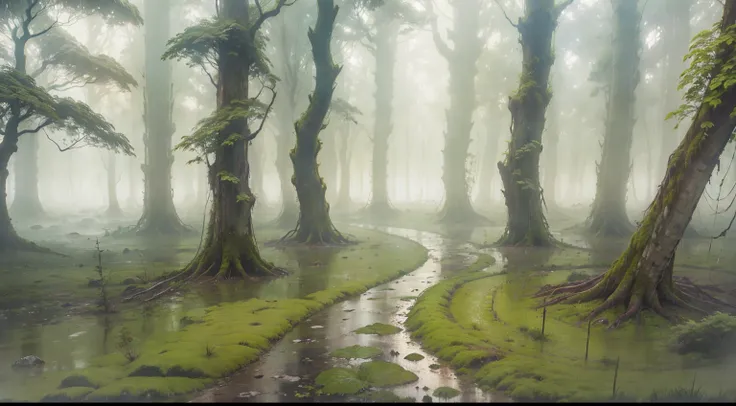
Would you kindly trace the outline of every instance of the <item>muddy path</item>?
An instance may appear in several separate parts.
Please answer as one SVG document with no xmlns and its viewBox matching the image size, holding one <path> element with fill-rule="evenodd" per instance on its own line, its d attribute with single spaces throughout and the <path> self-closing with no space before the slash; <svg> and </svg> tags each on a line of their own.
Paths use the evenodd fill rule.
<svg viewBox="0 0 736 406">
<path fill-rule="evenodd" d="M 368 360 L 334 358 L 329 355 L 334 350 L 355 345 L 379 347 L 383 353 L 379 359 L 395 363 L 416 374 L 420 378 L 416 382 L 389 388 L 396 396 L 426 401 L 438 387 L 453 387 L 462 393 L 449 401 L 466 402 L 509 401 L 503 394 L 481 392 L 472 383 L 457 376 L 449 366 L 443 364 L 413 341 L 403 326 L 407 314 L 419 294 L 440 280 L 452 275 L 476 259 L 473 247 L 464 242 L 454 241 L 434 233 L 400 228 L 365 226 L 369 228 L 417 241 L 429 250 L 429 260 L 415 271 L 401 278 L 374 288 L 355 298 L 336 304 L 313 316 L 285 336 L 266 354 L 257 361 L 203 393 L 197 394 L 191 402 L 306 402 L 339 400 L 339 398 L 318 395 L 314 381 L 321 371 L 334 367 L 352 367 Z M 380 336 L 353 333 L 356 329 L 375 323 L 383 323 L 403 328 L 398 334 Z M 425 358 L 418 361 L 410 361 L 404 358 L 409 354 L 419 354 Z M 488 273 L 501 271 L 500 258 L 498 264 L 485 269 Z M 442 400 L 435 397 L 433 401 Z"/>
</svg>

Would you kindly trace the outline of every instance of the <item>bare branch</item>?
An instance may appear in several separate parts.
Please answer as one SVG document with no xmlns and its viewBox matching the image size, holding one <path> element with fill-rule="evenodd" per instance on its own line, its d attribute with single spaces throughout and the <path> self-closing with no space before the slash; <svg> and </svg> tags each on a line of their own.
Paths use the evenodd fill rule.
<svg viewBox="0 0 736 406">
<path fill-rule="evenodd" d="M 438 30 L 437 23 L 437 16 L 434 12 L 432 4 L 432 0 L 425 0 L 425 6 L 428 12 L 431 16 L 429 20 L 431 28 L 433 40 L 440 54 L 448 60 L 452 58 L 452 50 L 448 45 L 441 37 Z"/>
<path fill-rule="evenodd" d="M 557 17 L 561 16 L 559 15 L 575 0 L 566 0 L 564 1 L 556 6 L 555 5 L 555 10 Z"/>
<path fill-rule="evenodd" d="M 280 11 L 283 6 L 293 4 L 295 0 L 288 4 L 287 5 L 287 0 L 278 0 L 278 2 L 274 8 L 264 13 L 260 4 L 260 0 L 255 0 L 255 3 L 259 11 L 259 16 L 250 29 L 251 38 L 255 38 L 255 35 L 265 21 L 269 18 L 276 16 Z"/>
<path fill-rule="evenodd" d="M 18 137 L 25 134 L 29 134 L 36 133 L 49 125 L 53 124 L 53 120 L 49 118 L 45 120 L 35 128 L 33 129 L 28 129 L 18 132 Z"/>
<path fill-rule="evenodd" d="M 518 25 L 513 22 L 508 16 L 505 10 L 498 0 L 494 0 L 501 10 L 503 14 L 506 19 L 514 28 L 518 29 Z"/>
<path fill-rule="evenodd" d="M 63 148 L 54 140 L 50 137 L 48 133 L 44 129 L 44 132 L 48 140 L 49 140 L 56 145 L 60 152 L 64 152 L 69 150 L 73 148 L 82 141 L 87 137 L 80 138 L 76 140 L 70 145 L 67 147 Z"/>
<path fill-rule="evenodd" d="M 258 129 L 246 138 L 246 142 L 249 142 L 256 138 L 256 136 L 260 133 L 263 128 L 269 114 L 273 106 L 276 99 L 277 92 L 275 90 L 275 85 L 270 86 L 263 86 L 269 88 L 272 93 L 272 99 L 267 107 Z"/>
</svg>

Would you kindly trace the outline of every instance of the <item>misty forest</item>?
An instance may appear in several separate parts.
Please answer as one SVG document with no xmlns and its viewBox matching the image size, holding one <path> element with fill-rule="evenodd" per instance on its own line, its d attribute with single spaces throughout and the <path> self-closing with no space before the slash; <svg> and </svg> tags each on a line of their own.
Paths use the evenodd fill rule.
<svg viewBox="0 0 736 406">
<path fill-rule="evenodd" d="M 736 236 L 736 42 L 736 0 L 0 0 L 0 401 L 390 402 L 627 401 L 736 401 Z"/>
</svg>

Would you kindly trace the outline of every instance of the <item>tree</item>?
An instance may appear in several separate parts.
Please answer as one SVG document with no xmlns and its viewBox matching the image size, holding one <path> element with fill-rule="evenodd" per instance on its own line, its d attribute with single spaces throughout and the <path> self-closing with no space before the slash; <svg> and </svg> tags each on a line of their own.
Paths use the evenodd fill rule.
<svg viewBox="0 0 736 406">
<path fill-rule="evenodd" d="M 591 212 L 588 219 L 588 228 L 594 235 L 609 236 L 629 236 L 632 230 L 626 211 L 626 195 L 631 165 L 630 154 L 635 119 L 634 115 L 635 91 L 639 82 L 640 18 L 637 0 L 617 0 L 612 2 L 614 11 L 614 30 L 613 47 L 610 63 L 610 93 L 607 101 L 608 107 L 601 159 L 598 169 L 596 193 Z"/>
<path fill-rule="evenodd" d="M 296 145 L 290 154 L 294 170 L 292 182 L 296 189 L 300 210 L 296 228 L 281 239 L 300 243 L 313 244 L 340 244 L 348 242 L 333 225 L 329 215 L 329 207 L 325 195 L 327 187 L 319 174 L 317 157 L 322 145 L 318 135 L 324 127 L 324 120 L 330 108 L 336 80 L 342 68 L 333 62 L 330 46 L 334 24 L 339 7 L 335 6 L 333 0 L 317 0 L 318 14 L 315 28 L 308 31 L 308 37 L 311 44 L 316 73 L 315 88 L 309 99 L 309 106 L 300 119 L 295 123 Z"/>
<path fill-rule="evenodd" d="M 539 159 L 542 146 L 541 140 L 545 122 L 545 112 L 552 96 L 549 86 L 549 75 L 554 59 L 552 49 L 552 38 L 559 16 L 572 0 L 555 5 L 553 0 L 525 0 L 525 16 L 514 25 L 519 30 L 522 49 L 522 70 L 519 86 L 515 94 L 509 97 L 508 106 L 512 117 L 511 128 L 511 139 L 505 160 L 497 164 L 504 188 L 503 193 L 508 213 L 506 229 L 498 243 L 502 245 L 517 245 L 546 246 L 554 244 L 554 240 L 549 231 L 542 205 L 543 199 L 539 176 Z"/>
<path fill-rule="evenodd" d="M 361 111 L 344 99 L 337 98 L 333 100 L 330 107 L 332 112 L 340 118 L 343 130 L 339 138 L 340 142 L 337 154 L 340 171 L 340 182 L 336 206 L 341 207 L 346 210 L 350 208 L 351 203 L 350 188 L 350 182 L 351 178 L 350 171 L 351 161 L 350 157 L 352 153 L 349 149 L 353 139 L 351 132 L 351 124 L 358 124 L 356 117 L 362 114 Z"/>
<path fill-rule="evenodd" d="M 144 136 L 145 154 L 145 162 L 141 167 L 144 177 L 144 202 L 143 213 L 134 230 L 139 234 L 177 234 L 190 230 L 180 220 L 173 202 L 173 193 L 171 181 L 171 170 L 174 159 L 172 151 L 172 138 L 175 131 L 175 126 L 172 119 L 174 100 L 170 63 L 160 58 L 166 49 L 166 40 L 169 36 L 170 14 L 171 5 L 169 0 L 144 0 L 144 14 L 148 22 L 145 26 L 144 50 L 145 54 L 145 81 L 144 112 L 145 132 Z"/>
<path fill-rule="evenodd" d="M 125 136 L 115 131 L 114 127 L 86 104 L 73 99 L 54 96 L 49 92 L 92 84 L 114 84 L 124 90 L 136 85 L 135 80 L 113 59 L 103 55 L 93 55 L 61 28 L 60 16 L 76 18 L 97 14 L 111 24 L 141 24 L 142 20 L 137 9 L 124 0 L 112 2 L 90 0 L 82 1 L 60 0 L 30 0 L 0 3 L 0 21 L 12 42 L 13 62 L 9 61 L 0 68 L 0 169 L 0 250 L 39 250 L 37 246 L 20 238 L 13 228 L 9 214 L 6 199 L 9 160 L 18 149 L 19 139 L 35 138 L 39 132 L 57 131 L 67 136 L 65 147 L 54 141 L 61 151 L 85 145 L 105 148 L 132 155 L 132 147 Z M 34 78 L 55 70 L 61 80 L 41 88 Z M 27 54 L 27 47 L 37 47 L 39 59 L 29 76 L 28 71 L 34 67 Z"/>
<path fill-rule="evenodd" d="M 681 76 L 680 88 L 685 89 L 684 104 L 669 115 L 682 119 L 693 116 L 693 121 L 682 140 L 668 161 L 668 168 L 656 194 L 638 228 L 631 238 L 627 248 L 604 274 L 584 281 L 543 288 L 537 295 L 551 297 L 547 305 L 558 303 L 578 303 L 596 300 L 604 300 L 586 318 L 591 319 L 606 310 L 623 304 L 627 308 L 611 326 L 616 326 L 647 308 L 669 319 L 674 319 L 674 315 L 664 309 L 664 304 L 673 304 L 683 308 L 704 312 L 723 304 L 703 294 L 702 290 L 684 281 L 673 278 L 675 252 L 721 154 L 732 137 L 736 126 L 736 79 L 733 70 L 736 65 L 736 0 L 726 0 L 721 21 L 712 28 L 694 36 L 688 57 L 692 64 Z"/>
<path fill-rule="evenodd" d="M 254 8 L 248 0 L 221 0 L 216 18 L 204 20 L 198 24 L 187 28 L 168 42 L 163 59 L 186 59 L 190 65 L 200 67 L 210 77 L 217 88 L 217 106 L 215 112 L 200 122 L 191 135 L 184 137 L 176 148 L 198 152 L 194 162 L 204 161 L 208 166 L 208 178 L 213 198 L 205 243 L 193 260 L 180 272 L 131 297 L 153 292 L 151 299 L 163 294 L 173 288 L 172 282 L 190 280 L 205 276 L 221 279 L 257 276 L 273 276 L 283 272 L 262 258 L 256 244 L 252 215 L 255 199 L 249 186 L 248 143 L 259 135 L 276 98 L 274 87 L 275 77 L 270 73 L 268 61 L 264 57 L 265 39 L 259 31 L 265 21 L 279 13 L 287 0 L 281 0 L 270 10 L 264 11 L 259 0 L 254 0 Z M 249 78 L 262 83 L 260 91 L 250 98 Z M 268 88 L 273 95 L 267 105 L 260 101 L 259 96 Z M 251 131 L 251 124 L 260 119 L 260 125 Z"/>
<path fill-rule="evenodd" d="M 471 204 L 466 170 L 471 131 L 473 126 L 472 117 L 476 109 L 475 79 L 477 72 L 476 65 L 483 49 L 486 34 L 481 30 L 481 15 L 488 11 L 488 7 L 481 7 L 481 0 L 470 0 L 462 2 L 457 1 L 451 2 L 453 10 L 453 30 L 447 34 L 454 46 L 450 46 L 442 38 L 437 27 L 436 17 L 430 19 L 434 43 L 437 49 L 447 62 L 449 69 L 449 82 L 450 106 L 446 113 L 446 125 L 442 180 L 445 188 L 445 202 L 441 212 L 441 220 L 448 222 L 476 222 L 484 218 L 476 213 Z M 432 12 L 432 0 L 424 2 Z"/>
</svg>

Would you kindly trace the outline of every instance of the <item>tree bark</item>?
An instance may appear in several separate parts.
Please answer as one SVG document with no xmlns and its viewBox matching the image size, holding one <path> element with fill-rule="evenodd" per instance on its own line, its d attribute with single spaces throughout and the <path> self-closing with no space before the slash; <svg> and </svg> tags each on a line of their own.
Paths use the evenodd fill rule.
<svg viewBox="0 0 736 406">
<path fill-rule="evenodd" d="M 388 194 L 388 156 L 389 140 L 393 127 L 392 120 L 393 106 L 394 74 L 399 26 L 398 21 L 390 20 L 377 23 L 374 41 L 375 49 L 374 53 L 375 61 L 375 110 L 371 174 L 372 182 L 371 197 L 368 209 L 373 214 L 382 216 L 391 215 L 394 211 L 390 204 Z"/>
<path fill-rule="evenodd" d="M 338 10 L 333 0 L 317 0 L 318 8 L 318 17 L 314 29 L 309 28 L 308 35 L 312 48 L 313 59 L 316 69 L 316 78 L 314 91 L 309 99 L 310 103 L 300 120 L 295 123 L 296 135 L 296 145 L 291 154 L 294 173 L 292 182 L 296 189 L 299 205 L 299 218 L 296 228 L 285 236 L 281 240 L 307 244 L 340 244 L 348 242 L 335 228 L 329 216 L 329 205 L 326 199 L 327 186 L 320 176 L 317 158 L 322 146 L 319 136 L 331 103 L 337 77 L 342 69 L 333 62 L 330 50 L 330 45 L 335 20 Z"/>
<path fill-rule="evenodd" d="M 107 184 L 108 206 L 106 214 L 109 216 L 116 217 L 121 215 L 122 213 L 117 194 L 117 183 L 118 183 L 116 167 L 116 157 L 114 151 L 109 151 L 107 157 L 107 166 L 106 170 L 107 174 Z"/>
<path fill-rule="evenodd" d="M 173 97 L 170 62 L 161 60 L 161 55 L 166 51 L 166 42 L 169 37 L 170 15 L 170 0 L 144 0 L 144 13 L 147 23 L 145 27 L 145 133 L 144 137 L 145 151 L 145 162 L 141 167 L 144 177 L 144 204 L 143 213 L 135 228 L 137 234 L 177 234 L 190 230 L 180 220 L 173 202 L 173 193 L 171 179 L 171 170 L 174 159 L 172 149 L 172 138 L 175 131 L 175 127 L 172 119 Z"/>
<path fill-rule="evenodd" d="M 350 162 L 348 150 L 351 140 L 350 123 L 344 123 L 345 132 L 340 138 L 340 142 L 337 155 L 340 169 L 340 180 L 339 191 L 336 203 L 336 206 L 346 211 L 349 210 L 352 203 L 350 192 L 351 184 L 351 179 Z"/>
<path fill-rule="evenodd" d="M 545 204 L 548 209 L 557 207 L 556 194 L 557 187 L 558 159 L 559 129 L 558 123 L 559 119 L 559 109 L 553 104 L 549 118 L 549 124 L 545 136 L 545 147 L 542 153 L 544 174 L 543 181 L 544 186 L 543 191 L 543 195 L 545 198 Z"/>
<path fill-rule="evenodd" d="M 445 192 L 445 202 L 440 215 L 442 220 L 453 223 L 464 222 L 477 222 L 481 217 L 474 210 L 470 202 L 470 196 L 467 179 L 467 169 L 468 151 L 473 123 L 472 116 L 476 107 L 475 79 L 477 72 L 476 64 L 484 45 L 479 37 L 479 12 L 481 5 L 480 0 L 469 0 L 464 2 L 452 2 L 453 12 L 453 30 L 447 34 L 454 44 L 452 48 L 441 39 L 435 23 L 433 26 L 434 41 L 441 55 L 446 59 L 449 69 L 449 84 L 450 106 L 446 113 L 446 121 L 447 125 L 443 155 L 443 181 Z"/>
<path fill-rule="evenodd" d="M 700 290 L 689 284 L 674 279 L 672 274 L 675 253 L 720 156 L 731 138 L 736 124 L 736 117 L 730 116 L 736 106 L 736 85 L 724 89 L 719 98 L 721 102 L 715 108 L 706 102 L 701 104 L 685 136 L 670 158 L 667 171 L 655 197 L 624 252 L 605 274 L 584 282 L 543 288 L 539 296 L 555 295 L 548 305 L 560 302 L 573 303 L 602 299 L 603 303 L 588 315 L 589 320 L 607 309 L 626 304 L 626 311 L 614 322 L 613 327 L 632 317 L 644 308 L 648 308 L 670 319 L 675 318 L 664 310 L 663 304 L 670 303 L 692 310 L 707 311 L 721 303 L 704 296 Z M 723 41 L 717 50 L 711 77 L 722 74 L 724 67 L 736 58 L 736 43 Z M 733 26 L 736 21 L 736 0 L 726 0 L 720 25 L 721 35 L 736 36 Z M 716 94 L 709 79 L 704 99 Z"/>
<path fill-rule="evenodd" d="M 509 98 L 508 106 L 512 117 L 511 139 L 505 161 L 497 164 L 504 188 L 503 192 L 508 213 L 506 229 L 498 243 L 507 246 L 549 246 L 555 243 L 547 224 L 542 205 L 542 193 L 539 177 L 539 159 L 542 146 L 542 135 L 545 123 L 545 112 L 552 95 L 548 87 L 550 71 L 553 63 L 552 38 L 560 14 L 570 1 L 555 6 L 554 0 L 525 0 L 525 16 L 519 19 L 518 26 L 523 55 L 521 81 L 517 92 Z"/>
<path fill-rule="evenodd" d="M 633 229 L 626 212 L 626 197 L 631 165 L 631 151 L 634 123 L 635 91 L 639 82 L 640 16 L 638 9 L 638 0 L 616 0 L 612 2 L 614 10 L 614 29 L 612 67 L 611 93 L 608 103 L 608 111 L 602 151 L 602 156 L 598 169 L 596 194 L 588 221 L 588 228 L 594 235 L 623 237 L 629 236 Z"/>
<path fill-rule="evenodd" d="M 38 137 L 34 134 L 18 140 L 18 153 L 15 160 L 14 180 L 15 188 L 14 199 L 10 208 L 14 216 L 26 219 L 36 219 L 44 215 L 44 209 L 40 201 L 38 189 Z"/>
<path fill-rule="evenodd" d="M 487 208 L 493 204 L 491 196 L 492 195 L 491 186 L 495 173 L 495 167 L 494 163 L 496 162 L 498 147 L 499 135 L 497 127 L 496 116 L 491 114 L 491 111 L 495 111 L 496 106 L 490 106 L 487 108 L 486 121 L 486 136 L 481 168 L 478 183 L 478 190 L 475 201 L 475 206 Z"/>
</svg>

